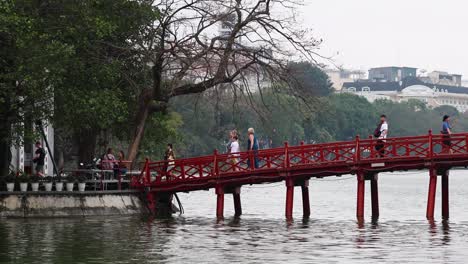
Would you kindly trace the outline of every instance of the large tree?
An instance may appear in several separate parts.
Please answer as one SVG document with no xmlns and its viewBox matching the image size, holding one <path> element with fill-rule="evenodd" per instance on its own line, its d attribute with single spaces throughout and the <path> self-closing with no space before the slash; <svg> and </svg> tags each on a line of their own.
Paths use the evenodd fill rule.
<svg viewBox="0 0 468 264">
<path fill-rule="evenodd" d="M 58 81 L 63 71 L 59 62 L 62 58 L 67 57 L 69 53 L 66 47 L 49 39 L 51 36 L 41 31 L 41 14 L 34 1 L 7 0 L 0 2 L 0 56 L 0 175 L 7 175 L 11 157 L 10 147 L 14 143 L 20 144 L 28 136 L 26 128 L 31 126 L 36 119 L 49 120 L 53 109 L 51 97 L 53 93 L 52 84 Z"/>
<path fill-rule="evenodd" d="M 261 88 L 261 84 L 267 82 L 272 83 L 278 81 L 287 82 L 286 69 L 289 60 L 301 57 L 305 60 L 314 61 L 315 55 L 314 51 L 319 42 L 310 36 L 309 32 L 296 24 L 294 15 L 298 6 L 296 1 L 292 0 L 164 0 L 154 1 L 153 5 L 161 15 L 154 21 L 148 23 L 142 32 L 129 40 L 128 45 L 119 46 L 109 45 L 131 53 L 137 53 L 141 64 L 150 66 L 150 86 L 141 86 L 135 82 L 133 88 L 139 91 L 137 95 L 138 99 L 132 124 L 134 128 L 128 151 L 129 159 L 134 160 L 137 156 L 139 147 L 143 137 L 147 121 L 152 114 L 167 111 L 169 99 L 182 95 L 200 93 L 223 84 L 229 84 L 228 89 L 246 92 Z M 134 76 L 126 76 L 130 80 L 135 80 Z"/>
<path fill-rule="evenodd" d="M 49 0 L 46 6 L 41 7 L 44 11 L 42 18 L 44 31 L 54 36 L 54 40 L 68 47 L 72 52 L 69 59 L 60 61 L 64 70 L 62 77 L 62 82 L 56 84 L 55 100 L 57 112 L 54 119 L 56 125 L 62 134 L 69 134 L 75 141 L 78 151 L 78 162 L 89 162 L 95 155 L 98 135 L 104 134 L 114 136 L 127 136 L 126 129 L 129 113 L 129 106 L 134 104 L 134 97 L 130 90 L 126 89 L 129 85 L 120 72 L 131 72 L 135 78 L 134 82 L 143 83 L 140 66 L 134 53 L 124 52 L 113 47 L 126 44 L 132 36 L 139 34 L 145 25 L 157 17 L 157 13 L 151 5 L 145 1 L 111 0 L 94 0 L 72 1 Z M 53 27 L 60 24 L 60 28 Z"/>
<path fill-rule="evenodd" d="M 291 62 L 288 66 L 288 68 L 291 78 L 290 82 L 295 86 L 296 90 L 301 91 L 303 94 L 311 96 L 325 96 L 330 95 L 333 91 L 332 84 L 327 74 L 321 69 L 316 65 L 314 65 L 309 62 Z"/>
</svg>

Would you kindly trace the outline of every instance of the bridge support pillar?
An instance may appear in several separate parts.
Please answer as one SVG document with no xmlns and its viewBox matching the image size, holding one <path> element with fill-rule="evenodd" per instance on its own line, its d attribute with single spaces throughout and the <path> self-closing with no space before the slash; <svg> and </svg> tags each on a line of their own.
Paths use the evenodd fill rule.
<svg viewBox="0 0 468 264">
<path fill-rule="evenodd" d="M 431 168 L 430 171 L 430 177 L 429 184 L 428 197 L 426 214 L 426 218 L 429 220 L 433 220 L 434 218 L 435 200 L 436 196 L 437 176 L 437 171 L 435 168 Z"/>
<path fill-rule="evenodd" d="M 441 179 L 442 195 L 441 194 L 442 202 L 442 217 L 445 221 L 446 220 L 449 218 L 449 170 L 444 170 L 442 173 Z"/>
<path fill-rule="evenodd" d="M 372 215 L 372 220 L 375 221 L 379 218 L 379 207 L 378 188 L 378 174 L 374 174 L 370 176 L 371 194 Z"/>
<path fill-rule="evenodd" d="M 233 198 L 234 204 L 235 216 L 239 216 L 242 215 L 242 209 L 241 205 L 240 190 L 242 188 L 238 187 L 235 187 L 233 191 Z"/>
<path fill-rule="evenodd" d="M 295 185 L 293 180 L 288 178 L 287 180 L 286 178 L 286 186 L 287 190 L 286 195 L 286 202 L 285 215 L 288 220 L 291 220 L 293 217 L 293 207 L 294 185 Z"/>
<path fill-rule="evenodd" d="M 156 193 L 151 192 L 149 188 L 147 188 L 145 196 L 146 202 L 148 209 L 153 216 L 155 216 L 157 212 L 157 198 L 155 194 Z"/>
<path fill-rule="evenodd" d="M 364 216 L 364 208 L 365 188 L 365 176 L 363 172 L 358 172 L 357 175 L 357 208 L 356 215 L 358 220 L 363 220 Z"/>
<path fill-rule="evenodd" d="M 216 187 L 217 202 L 217 206 L 216 215 L 218 219 L 222 219 L 224 216 L 224 188 L 220 186 Z"/>
<path fill-rule="evenodd" d="M 301 186 L 302 193 L 303 211 L 303 217 L 305 218 L 309 218 L 310 216 L 310 210 L 309 191 L 309 180 L 305 180 L 303 184 Z"/>
</svg>

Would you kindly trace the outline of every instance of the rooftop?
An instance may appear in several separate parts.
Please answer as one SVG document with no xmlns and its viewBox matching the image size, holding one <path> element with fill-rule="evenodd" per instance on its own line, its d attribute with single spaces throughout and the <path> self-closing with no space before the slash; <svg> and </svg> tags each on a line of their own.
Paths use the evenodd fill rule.
<svg viewBox="0 0 468 264">
<path fill-rule="evenodd" d="M 432 89 L 435 88 L 441 90 L 441 89 L 450 93 L 463 94 L 468 94 L 468 87 L 459 86 L 455 86 L 436 84 L 429 84 L 422 81 L 419 78 L 410 76 L 412 77 L 407 77 L 402 80 L 402 82 L 383 82 L 367 81 L 351 82 L 347 82 L 343 83 L 343 88 L 349 88 L 353 87 L 357 89 L 357 90 L 361 89 L 365 87 L 369 87 L 373 91 L 400 91 L 405 88 L 410 86 L 417 85 L 422 85 L 428 87 Z"/>
</svg>

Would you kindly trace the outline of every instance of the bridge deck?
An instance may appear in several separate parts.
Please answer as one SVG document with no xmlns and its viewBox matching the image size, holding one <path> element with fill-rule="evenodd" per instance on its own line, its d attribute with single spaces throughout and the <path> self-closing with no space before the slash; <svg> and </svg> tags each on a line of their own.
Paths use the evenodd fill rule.
<svg viewBox="0 0 468 264">
<path fill-rule="evenodd" d="M 434 135 L 430 134 L 422 136 L 391 138 L 386 139 L 383 153 L 376 151 L 376 145 L 380 143 L 375 139 L 358 139 L 351 141 L 308 145 L 290 146 L 256 151 L 227 154 L 217 154 L 215 150 L 214 155 L 175 160 L 172 164 L 162 161 L 153 162 L 147 161 L 141 175 L 133 178 L 133 187 L 151 187 L 153 191 L 162 192 L 171 192 L 192 191 L 213 188 L 220 184 L 225 185 L 233 185 L 256 184 L 281 181 L 289 178 L 300 179 L 314 177 L 323 177 L 347 174 L 355 174 L 359 172 L 381 172 L 399 170 L 409 170 L 428 169 L 432 167 L 443 167 L 464 166 L 468 165 L 468 134 L 454 134 L 448 139 L 442 135 Z M 259 167 L 255 169 L 255 158 Z"/>
<path fill-rule="evenodd" d="M 430 131 L 428 135 L 387 139 L 383 142 L 376 139 L 361 139 L 357 137 L 352 141 L 293 146 L 285 143 L 284 147 L 254 151 L 226 154 L 218 154 L 216 150 L 213 155 L 170 161 L 146 162 L 141 174 L 133 177 L 131 183 L 132 187 L 146 191 L 151 207 L 155 206 L 155 195 L 194 191 L 215 188 L 218 196 L 217 214 L 222 216 L 224 196 L 226 190 L 239 190 L 240 186 L 247 184 L 259 184 L 272 182 L 285 181 L 287 189 L 286 214 L 288 218 L 292 217 L 293 186 L 300 185 L 303 191 L 304 215 L 310 214 L 308 202 L 308 180 L 312 177 L 326 177 L 347 174 L 356 174 L 358 182 L 357 199 L 357 216 L 362 218 L 364 207 L 364 180 L 371 180 L 373 216 L 378 214 L 377 178 L 373 177 L 380 172 L 403 170 L 411 170 L 430 169 L 430 182 L 427 214 L 428 218 L 433 217 L 436 177 L 442 174 L 443 208 L 444 217 L 448 217 L 448 169 L 457 166 L 468 166 L 468 133 L 447 135 L 433 135 Z M 240 192 L 236 191 L 235 198 L 236 214 L 240 214 Z"/>
</svg>

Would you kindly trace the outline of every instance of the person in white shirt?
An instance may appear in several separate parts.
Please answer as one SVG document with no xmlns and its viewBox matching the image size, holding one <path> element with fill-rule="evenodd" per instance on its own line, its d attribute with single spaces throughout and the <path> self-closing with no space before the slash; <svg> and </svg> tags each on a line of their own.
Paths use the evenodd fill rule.
<svg viewBox="0 0 468 264">
<path fill-rule="evenodd" d="M 240 150 L 239 145 L 237 132 L 234 130 L 235 131 L 231 131 L 230 136 L 231 143 L 229 145 L 228 152 L 234 154 L 230 155 L 230 160 L 234 171 L 238 170 L 237 169 L 238 159 Z"/>
<path fill-rule="evenodd" d="M 380 123 L 378 128 L 378 132 L 375 132 L 374 135 L 378 138 L 377 143 L 375 148 L 378 153 L 380 157 L 384 157 L 385 153 L 385 142 L 388 135 L 388 126 L 387 119 L 386 115 L 381 115 L 380 118 Z"/>
</svg>

